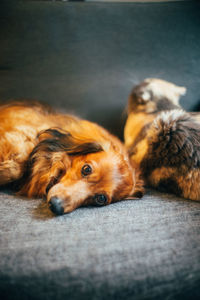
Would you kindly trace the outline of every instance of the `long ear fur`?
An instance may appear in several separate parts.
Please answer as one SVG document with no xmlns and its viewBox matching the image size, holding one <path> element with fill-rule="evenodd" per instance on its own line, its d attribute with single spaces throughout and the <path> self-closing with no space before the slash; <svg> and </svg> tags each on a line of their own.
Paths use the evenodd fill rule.
<svg viewBox="0 0 200 300">
<path fill-rule="evenodd" d="M 85 154 L 98 152 L 103 150 L 102 146 L 98 143 L 94 141 L 89 140 L 87 141 L 80 140 L 69 133 L 57 128 L 51 128 L 49 129 L 44 131 L 40 133 L 39 137 L 38 137 L 40 141 L 38 145 L 34 148 L 33 152 L 36 151 L 41 150 L 51 152 L 55 152 L 62 151 L 68 154 L 69 155 L 85 155 Z"/>
<path fill-rule="evenodd" d="M 59 181 L 71 163 L 69 156 L 76 155 L 84 155 L 89 153 L 93 153 L 103 151 L 101 145 L 96 142 L 89 140 L 85 142 L 74 137 L 69 133 L 56 128 L 51 128 L 40 133 L 38 137 L 39 142 L 32 151 L 29 156 L 26 166 L 26 170 L 22 179 L 21 189 L 20 189 L 19 193 L 30 197 L 35 196 L 41 196 L 47 193 L 50 188 Z"/>
</svg>

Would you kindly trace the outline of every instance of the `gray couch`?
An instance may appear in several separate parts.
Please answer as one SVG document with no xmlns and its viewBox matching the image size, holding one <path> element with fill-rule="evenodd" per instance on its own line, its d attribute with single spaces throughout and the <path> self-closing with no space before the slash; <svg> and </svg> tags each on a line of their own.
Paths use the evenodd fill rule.
<svg viewBox="0 0 200 300">
<path fill-rule="evenodd" d="M 189 92 L 182 100 L 182 104 L 186 109 L 191 110 L 198 106 L 200 74 L 200 6 L 198 1 L 155 3 L 86 3 L 22 1 L 11 1 L 7 0 L 0 3 L 0 98 L 4 100 L 20 98 L 44 100 L 58 109 L 69 111 L 99 123 L 121 137 L 123 130 L 123 110 L 132 85 L 147 77 L 159 77 L 187 87 Z M 0 299 L 20 300 L 29 299 L 71 299 L 112 299 L 135 299 L 199 299 L 200 291 L 200 202 L 186 200 L 170 195 L 148 190 L 143 199 L 134 201 L 124 201 L 102 208 L 90 207 L 78 209 L 70 214 L 56 217 L 49 211 L 45 202 L 39 198 L 30 200 L 14 196 L 10 190 L 1 189 L 0 194 Z"/>
</svg>

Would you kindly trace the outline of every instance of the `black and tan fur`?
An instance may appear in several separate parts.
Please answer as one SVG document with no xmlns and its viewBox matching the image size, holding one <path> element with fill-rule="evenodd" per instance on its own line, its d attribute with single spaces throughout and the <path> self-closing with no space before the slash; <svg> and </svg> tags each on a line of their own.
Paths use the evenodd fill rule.
<svg viewBox="0 0 200 300">
<path fill-rule="evenodd" d="M 181 108 L 179 102 L 180 96 L 184 95 L 187 90 L 183 87 L 179 87 L 171 83 L 158 79 L 147 79 L 133 89 L 128 102 L 128 118 L 126 123 L 124 132 L 125 144 L 129 152 L 130 157 L 133 164 L 139 166 L 146 184 L 162 191 L 172 192 L 179 196 L 194 200 L 200 200 L 200 131 L 199 114 L 192 113 L 188 113 Z"/>
</svg>

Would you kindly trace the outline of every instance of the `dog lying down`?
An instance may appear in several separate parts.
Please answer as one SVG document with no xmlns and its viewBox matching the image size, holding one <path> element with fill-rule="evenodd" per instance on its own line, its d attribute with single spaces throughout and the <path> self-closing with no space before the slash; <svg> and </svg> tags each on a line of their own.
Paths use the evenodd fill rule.
<svg viewBox="0 0 200 300">
<path fill-rule="evenodd" d="M 194 200 L 200 200 L 200 114 L 196 113 L 188 113 L 183 110 L 179 103 L 179 98 L 186 93 L 186 88 L 177 86 L 171 83 L 158 79 L 151 78 L 145 80 L 133 89 L 128 102 L 128 118 L 124 129 L 125 144 L 127 148 L 132 162 L 139 166 L 146 184 L 162 191 L 172 192 L 179 196 Z"/>
<path fill-rule="evenodd" d="M 0 106 L 0 185 L 5 185 L 11 183 L 18 187 L 18 194 L 30 197 L 46 197 L 50 208 L 55 214 L 61 214 L 70 212 L 80 206 L 90 205 L 95 204 L 100 206 L 109 204 L 126 198 L 142 196 L 143 188 L 139 175 L 131 165 L 125 148 L 119 140 L 97 124 L 68 115 L 64 115 L 53 112 L 50 108 L 38 103 L 31 104 L 19 103 L 13 103 Z"/>
</svg>

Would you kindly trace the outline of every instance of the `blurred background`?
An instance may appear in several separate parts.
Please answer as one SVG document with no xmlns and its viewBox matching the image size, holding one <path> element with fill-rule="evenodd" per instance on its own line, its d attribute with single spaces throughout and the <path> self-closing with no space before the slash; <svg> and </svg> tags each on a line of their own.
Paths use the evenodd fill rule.
<svg viewBox="0 0 200 300">
<path fill-rule="evenodd" d="M 99 123 L 122 138 L 124 117 L 123 112 L 126 105 L 128 96 L 133 86 L 145 78 L 150 77 L 156 77 L 171 81 L 176 84 L 186 86 L 188 91 L 180 102 L 186 110 L 193 110 L 197 107 L 200 96 L 200 1 L 181 1 L 169 2 L 165 1 L 150 3 L 150 1 L 119 1 L 115 3 L 107 1 L 96 2 L 91 0 L 87 3 L 82 1 L 34 1 L 0 0 L 0 97 L 1 101 L 12 99 L 35 99 L 44 101 L 63 111 L 72 113 Z"/>
</svg>

